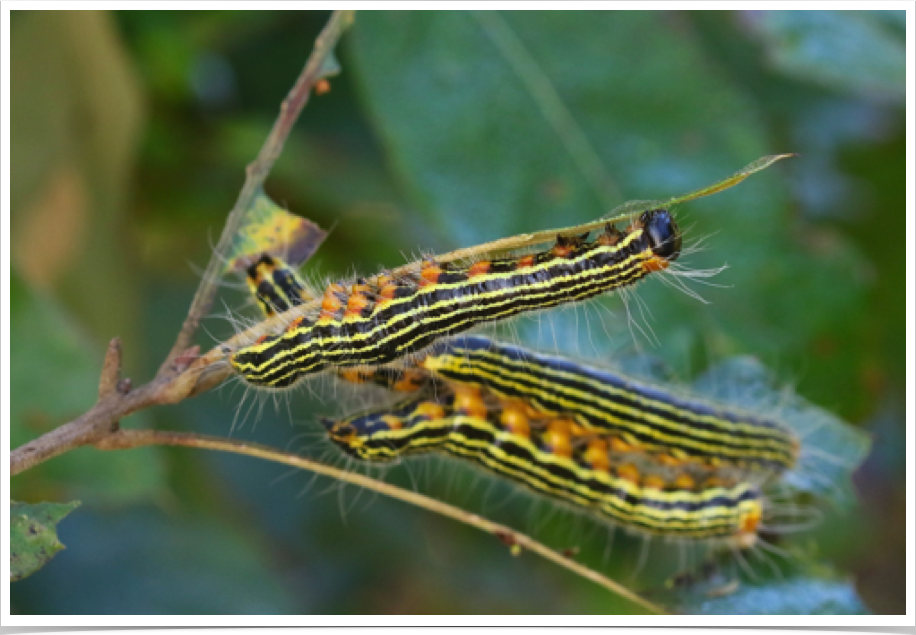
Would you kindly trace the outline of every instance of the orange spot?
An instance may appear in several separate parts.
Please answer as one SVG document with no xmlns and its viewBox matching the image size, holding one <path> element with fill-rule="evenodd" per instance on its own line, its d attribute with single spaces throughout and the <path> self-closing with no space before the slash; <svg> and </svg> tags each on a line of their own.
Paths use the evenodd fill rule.
<svg viewBox="0 0 916 635">
<path fill-rule="evenodd" d="M 610 446 L 613 451 L 618 452 L 633 452 L 635 448 L 631 445 L 624 441 L 618 437 L 612 437 L 610 441 Z"/>
<path fill-rule="evenodd" d="M 438 420 L 444 418 L 445 414 L 444 408 L 439 404 L 427 401 L 418 405 L 415 412 L 419 415 L 423 416 L 431 420 Z"/>
<path fill-rule="evenodd" d="M 691 490 L 695 488 L 696 484 L 694 479 L 690 475 L 686 474 L 682 474 L 677 476 L 673 483 L 674 487 L 680 489 Z"/>
<path fill-rule="evenodd" d="M 379 304 L 383 304 L 389 301 L 394 298 L 397 290 L 397 285 L 393 283 L 389 283 L 380 288 L 379 295 Z"/>
<path fill-rule="evenodd" d="M 752 547 L 757 542 L 757 533 L 761 519 L 761 510 L 758 504 L 752 509 L 741 517 L 739 523 L 739 532 L 735 539 L 736 546 L 743 549 Z"/>
<path fill-rule="evenodd" d="M 423 384 L 425 377 L 420 371 L 404 371 L 401 377 L 392 385 L 392 389 L 399 392 L 411 392 L 417 389 Z"/>
<path fill-rule="evenodd" d="M 403 426 L 403 421 L 399 418 L 393 415 L 385 415 L 381 418 L 383 423 L 385 423 L 390 430 L 400 430 Z"/>
<path fill-rule="evenodd" d="M 640 474 L 638 468 L 632 464 L 628 463 L 622 465 L 617 468 L 617 475 L 622 479 L 633 483 L 638 484 L 640 480 Z"/>
<path fill-rule="evenodd" d="M 572 246 L 563 244 L 555 244 L 551 249 L 551 255 L 557 258 L 567 258 L 572 254 L 574 250 Z"/>
<path fill-rule="evenodd" d="M 704 489 L 716 487 L 722 487 L 726 484 L 721 478 L 717 477 L 710 477 L 704 481 Z"/>
<path fill-rule="evenodd" d="M 558 419 L 549 423 L 543 437 L 545 444 L 551 449 L 552 453 L 558 456 L 568 457 L 572 457 L 572 445 L 570 435 L 571 422 L 567 420 Z"/>
<path fill-rule="evenodd" d="M 367 297 L 361 291 L 354 291 L 354 293 L 349 297 L 344 315 L 346 317 L 356 317 L 360 316 L 362 312 L 369 304 Z"/>
<path fill-rule="evenodd" d="M 264 334 L 260 336 L 255 340 L 254 345 L 257 345 L 262 343 L 268 339 L 268 334 Z"/>
<path fill-rule="evenodd" d="M 468 270 L 468 274 L 469 278 L 471 278 L 488 273 L 491 267 L 491 261 L 480 261 L 471 266 Z"/>
<path fill-rule="evenodd" d="M 741 528 L 743 532 L 756 532 L 759 526 L 761 519 L 761 511 L 759 507 L 755 507 L 753 511 L 749 513 L 742 519 Z"/>
<path fill-rule="evenodd" d="M 526 438 L 530 437 L 530 427 L 529 422 L 524 410 L 524 406 L 520 404 L 507 404 L 503 409 L 500 415 L 500 422 L 507 430 L 513 434 Z"/>
<path fill-rule="evenodd" d="M 661 477 L 656 475 L 649 475 L 644 478 L 643 483 L 643 487 L 647 488 L 658 489 L 660 490 L 664 488 L 666 484 L 665 479 Z"/>
<path fill-rule="evenodd" d="M 683 461 L 671 455 L 667 454 L 661 454 L 657 456 L 657 460 L 660 464 L 668 466 L 678 466 L 683 464 Z"/>
<path fill-rule="evenodd" d="M 584 455 L 585 460 L 591 465 L 593 469 L 605 472 L 610 472 L 610 462 L 608 452 L 608 443 L 602 439 L 592 439 L 589 443 Z"/>
<path fill-rule="evenodd" d="M 456 411 L 469 416 L 480 418 L 485 418 L 487 413 L 486 407 L 480 395 L 479 389 L 475 387 L 457 385 L 453 387 L 455 392 L 454 403 L 454 408 Z"/>
<path fill-rule="evenodd" d="M 323 296 L 321 311 L 319 319 L 324 320 L 331 320 L 335 319 L 335 315 L 343 306 L 339 297 L 347 293 L 341 284 L 332 284 L 327 287 Z"/>
<path fill-rule="evenodd" d="M 582 437 L 591 432 L 585 428 L 577 422 L 572 422 L 570 427 L 570 431 L 573 436 L 578 437 Z"/>
<path fill-rule="evenodd" d="M 613 246 L 620 242 L 625 235 L 617 229 L 609 226 L 598 238 L 597 242 L 602 245 L 607 246 Z"/>
<path fill-rule="evenodd" d="M 338 376 L 345 381 L 353 383 L 364 383 L 367 379 L 366 374 L 362 371 L 351 369 L 346 369 L 348 370 L 341 371 Z"/>
<path fill-rule="evenodd" d="M 530 254 L 532 255 L 527 255 L 520 258 L 517 263 L 517 269 L 521 269 L 533 266 L 535 263 L 535 254 Z"/>
<path fill-rule="evenodd" d="M 664 270 L 669 267 L 669 262 L 667 259 L 656 256 L 653 255 L 644 262 L 642 266 L 648 272 L 655 272 Z"/>
<path fill-rule="evenodd" d="M 544 414 L 531 404 L 527 402 L 523 402 L 523 405 L 525 413 L 529 418 L 540 418 Z"/>
<path fill-rule="evenodd" d="M 319 79 L 316 83 L 314 88 L 316 95 L 322 95 L 327 93 L 331 91 L 331 86 L 329 81 L 325 79 Z"/>
<path fill-rule="evenodd" d="M 421 271 L 421 275 L 418 283 L 421 288 L 436 283 L 439 277 L 442 273 L 441 267 L 434 263 L 426 263 Z"/>
<path fill-rule="evenodd" d="M 301 316 L 296 318 L 292 321 L 289 324 L 286 328 L 287 332 L 293 331 L 300 327 L 303 321 L 304 321 L 304 317 Z"/>
</svg>

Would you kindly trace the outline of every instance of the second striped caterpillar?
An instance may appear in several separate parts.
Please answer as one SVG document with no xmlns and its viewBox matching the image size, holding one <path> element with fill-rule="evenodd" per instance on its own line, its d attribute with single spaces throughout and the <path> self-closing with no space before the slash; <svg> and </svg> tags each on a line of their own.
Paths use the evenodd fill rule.
<svg viewBox="0 0 916 635">
<path fill-rule="evenodd" d="M 434 396 L 424 391 L 395 406 L 358 414 L 336 422 L 325 421 L 331 440 L 345 452 L 363 461 L 388 462 L 406 455 L 442 452 L 472 462 L 537 492 L 571 504 L 580 510 L 590 510 L 624 528 L 653 535 L 688 540 L 722 539 L 741 549 L 754 545 L 763 512 L 760 489 L 753 483 L 698 464 L 665 465 L 643 452 L 615 450 L 611 440 L 566 418 L 543 416 L 519 402 L 503 402 L 466 385 L 452 384 Z"/>
<path fill-rule="evenodd" d="M 794 466 L 800 446 L 794 434 L 779 421 L 746 411 L 704 400 L 663 387 L 636 380 L 619 373 L 497 342 L 485 337 L 467 336 L 438 343 L 418 364 L 444 380 L 485 387 L 502 398 L 524 400 L 539 411 L 553 415 L 567 414 L 591 429 L 614 435 L 625 444 L 648 451 L 666 453 L 680 460 L 701 462 L 714 466 L 736 466 L 756 472 L 775 474 Z"/>
<path fill-rule="evenodd" d="M 544 416 L 566 416 L 585 427 L 610 437 L 617 446 L 667 456 L 670 462 L 696 462 L 712 467 L 726 467 L 762 477 L 774 476 L 795 466 L 800 450 L 799 441 L 794 432 L 778 419 L 702 398 L 658 384 L 637 380 L 621 373 L 499 342 L 483 336 L 470 335 L 451 338 L 436 344 L 416 361 L 416 366 L 404 368 L 383 367 L 342 371 L 339 376 L 350 382 L 379 384 L 397 392 L 417 390 L 431 382 L 444 382 L 484 388 L 501 399 L 522 401 Z"/>
</svg>

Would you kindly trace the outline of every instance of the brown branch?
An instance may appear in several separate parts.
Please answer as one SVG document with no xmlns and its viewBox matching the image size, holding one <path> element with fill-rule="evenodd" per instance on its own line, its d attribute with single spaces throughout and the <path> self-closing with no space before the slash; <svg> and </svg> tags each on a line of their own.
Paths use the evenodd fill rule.
<svg viewBox="0 0 916 635">
<path fill-rule="evenodd" d="M 109 345 L 99 383 L 98 400 L 93 408 L 78 418 L 12 451 L 10 457 L 11 477 L 53 457 L 84 445 L 97 443 L 118 429 L 119 421 L 129 414 L 155 405 L 176 403 L 216 385 L 216 380 L 198 387 L 204 364 L 191 364 L 198 356 L 198 349 L 189 345 L 202 317 L 210 311 L 218 287 L 217 281 L 222 258 L 232 243 L 247 210 L 261 189 L 273 165 L 279 156 L 294 124 L 316 84 L 328 74 L 330 56 L 340 36 L 353 19 L 353 11 L 335 11 L 319 36 L 301 74 L 281 106 L 280 113 L 257 158 L 246 169 L 246 179 L 235 205 L 228 217 L 215 253 L 211 258 L 185 320 L 173 346 L 152 382 L 131 391 L 129 379 L 120 381 L 121 365 L 120 340 L 113 339 Z"/>
<path fill-rule="evenodd" d="M 176 376 L 161 376 L 135 390 L 130 390 L 129 383 L 117 379 L 121 373 L 120 342 L 116 337 L 110 342 L 99 384 L 99 399 L 90 410 L 78 418 L 12 451 L 10 457 L 10 475 L 14 476 L 49 459 L 81 446 L 97 443 L 106 437 L 118 431 L 120 420 L 132 413 L 154 405 L 174 403 L 186 397 L 196 382 L 192 373 L 187 372 Z"/>
<path fill-rule="evenodd" d="M 98 392 L 98 400 L 103 400 L 118 389 L 117 387 L 120 380 L 121 364 L 121 345 L 120 338 L 115 338 L 110 341 L 106 354 L 100 380 Z"/>
<path fill-rule="evenodd" d="M 428 510 L 472 526 L 495 536 L 507 544 L 520 547 L 536 554 L 631 601 L 651 613 L 664 614 L 664 610 L 625 587 L 515 530 L 435 499 L 358 474 L 341 470 L 294 454 L 286 453 L 270 447 L 237 440 L 186 433 L 145 430 L 121 430 L 104 438 L 95 446 L 105 450 L 122 450 L 151 445 L 163 445 L 180 446 L 242 454 L 292 466 L 356 485 Z"/>
</svg>

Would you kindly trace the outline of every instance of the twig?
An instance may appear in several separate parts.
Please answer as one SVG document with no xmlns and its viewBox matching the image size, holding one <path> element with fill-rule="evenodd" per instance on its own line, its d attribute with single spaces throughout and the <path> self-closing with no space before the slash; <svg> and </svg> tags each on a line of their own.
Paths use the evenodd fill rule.
<svg viewBox="0 0 916 635">
<path fill-rule="evenodd" d="M 508 544 L 515 545 L 539 555 L 627 599 L 652 613 L 665 614 L 664 610 L 625 587 L 515 530 L 429 497 L 413 492 L 358 474 L 341 470 L 294 454 L 286 453 L 270 447 L 237 440 L 186 433 L 145 430 L 122 430 L 108 436 L 95 446 L 105 450 L 122 450 L 151 445 L 165 445 L 191 447 L 247 455 L 306 470 L 356 485 L 428 510 L 472 526 L 498 537 Z"/>
<path fill-rule="evenodd" d="M 190 364 L 197 355 L 197 348 L 189 345 L 202 317 L 210 311 L 217 288 L 217 274 L 222 263 L 221 259 L 230 245 L 248 208 L 262 187 L 292 128 L 316 84 L 327 74 L 328 60 L 340 36 L 353 19 L 353 11 L 335 11 L 317 39 L 314 47 L 296 83 L 281 106 L 280 113 L 256 160 L 247 167 L 245 182 L 234 207 L 229 216 L 214 254 L 211 258 L 185 320 L 173 346 L 154 379 L 144 386 L 131 390 L 129 380 L 119 381 L 121 370 L 120 340 L 112 340 L 109 346 L 99 384 L 98 400 L 93 408 L 78 418 L 14 450 L 10 456 L 11 477 L 60 454 L 84 445 L 97 443 L 117 429 L 120 420 L 131 413 L 156 405 L 175 403 L 203 391 L 197 387 L 202 366 Z"/>
</svg>

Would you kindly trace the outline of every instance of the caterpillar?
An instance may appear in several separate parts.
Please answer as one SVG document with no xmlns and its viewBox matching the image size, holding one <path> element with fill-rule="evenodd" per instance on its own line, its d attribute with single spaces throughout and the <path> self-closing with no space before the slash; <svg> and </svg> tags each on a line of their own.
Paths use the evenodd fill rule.
<svg viewBox="0 0 916 635">
<path fill-rule="evenodd" d="M 363 413 L 337 421 L 323 420 L 331 441 L 349 455 L 369 462 L 389 462 L 409 454 L 441 452 L 476 464 L 536 491 L 599 515 L 629 529 L 654 535 L 689 540 L 723 539 L 744 549 L 755 543 L 763 512 L 762 494 L 755 484 L 693 463 L 673 467 L 656 462 L 646 453 L 614 451 L 608 439 L 562 417 L 545 417 L 516 402 L 500 402 L 489 406 L 478 389 L 457 385 L 451 390 L 431 396 L 426 390 L 395 406 Z"/>
<path fill-rule="evenodd" d="M 293 268 L 281 259 L 264 252 L 255 262 L 246 268 L 246 279 L 251 293 L 267 318 L 282 313 L 311 299 L 306 285 Z"/>
<path fill-rule="evenodd" d="M 591 242 L 586 234 L 575 236 L 560 235 L 550 249 L 538 253 L 480 261 L 468 266 L 428 259 L 418 271 L 399 278 L 385 273 L 352 285 L 331 284 L 324 292 L 319 314 L 295 318 L 281 334 L 263 335 L 255 343 L 239 348 L 230 354 L 230 365 L 248 383 L 262 387 L 279 388 L 291 386 L 304 376 L 332 368 L 386 364 L 427 347 L 439 338 L 467 330 L 480 323 L 506 319 L 526 312 L 579 301 L 635 284 L 650 273 L 666 269 L 681 253 L 681 234 L 668 209 L 655 209 L 643 213 L 623 232 L 609 225 Z M 279 308 L 291 295 L 273 292 L 284 287 L 279 284 L 263 294 L 262 307 Z"/>
<path fill-rule="evenodd" d="M 540 412 L 552 415 L 568 414 L 583 426 L 615 436 L 623 445 L 668 454 L 677 459 L 702 462 L 714 466 L 735 466 L 775 474 L 794 467 L 799 451 L 799 442 L 793 433 L 778 421 L 756 414 L 675 393 L 666 388 L 641 382 L 611 371 L 592 367 L 563 358 L 544 355 L 516 346 L 500 343 L 481 336 L 464 336 L 437 343 L 418 364 L 440 379 L 484 387 L 502 398 L 524 400 Z"/>
</svg>

